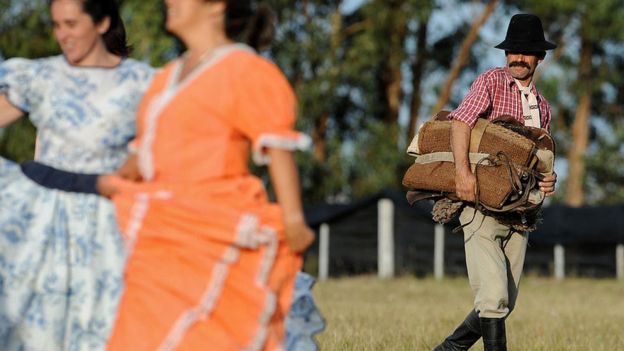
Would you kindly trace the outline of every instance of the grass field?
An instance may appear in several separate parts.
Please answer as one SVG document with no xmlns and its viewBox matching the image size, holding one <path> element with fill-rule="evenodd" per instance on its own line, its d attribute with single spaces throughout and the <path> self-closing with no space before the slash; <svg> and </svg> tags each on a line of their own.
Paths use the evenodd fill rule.
<svg viewBox="0 0 624 351">
<path fill-rule="evenodd" d="M 375 277 L 338 278 L 320 282 L 314 288 L 315 298 L 327 321 L 327 329 L 316 337 L 322 351 L 432 350 L 465 317 L 472 303 L 472 295 L 466 279 L 461 278 L 440 280 L 406 277 L 389 280 L 380 280 Z M 610 280 L 570 279 L 559 281 L 547 278 L 527 277 L 521 282 L 520 293 L 516 308 L 507 321 L 508 350 L 513 351 L 624 351 L 624 281 Z M 472 350 L 483 350 L 481 341 Z"/>
</svg>

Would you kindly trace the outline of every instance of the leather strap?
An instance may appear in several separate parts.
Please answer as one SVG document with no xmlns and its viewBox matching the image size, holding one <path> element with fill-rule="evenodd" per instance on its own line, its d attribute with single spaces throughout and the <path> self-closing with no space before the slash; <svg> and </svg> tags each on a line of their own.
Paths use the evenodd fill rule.
<svg viewBox="0 0 624 351">
<path fill-rule="evenodd" d="M 479 118 L 476 123 L 471 132 L 470 142 L 469 149 L 469 153 L 478 153 L 481 140 L 486 129 L 489 123 L 486 119 Z M 470 162 L 471 166 L 471 171 L 474 173 L 476 169 L 476 163 Z"/>
<path fill-rule="evenodd" d="M 419 155 L 415 159 L 414 163 L 421 164 L 425 164 L 437 162 L 454 162 L 454 157 L 452 152 L 436 152 L 427 154 Z M 470 165 L 479 163 L 482 165 L 490 166 L 491 165 L 488 159 L 490 155 L 486 153 L 470 153 L 468 154 Z"/>
<path fill-rule="evenodd" d="M 419 201 L 427 199 L 431 199 L 433 200 L 441 198 L 445 196 L 445 194 L 441 192 L 427 191 L 421 191 L 409 190 L 406 194 L 406 198 L 409 204 L 412 205 L 416 202 Z"/>
</svg>

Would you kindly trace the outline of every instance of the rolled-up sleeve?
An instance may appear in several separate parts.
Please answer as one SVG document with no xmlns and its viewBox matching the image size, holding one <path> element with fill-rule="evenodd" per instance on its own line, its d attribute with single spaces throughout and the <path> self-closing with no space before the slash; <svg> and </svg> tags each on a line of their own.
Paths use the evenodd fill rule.
<svg viewBox="0 0 624 351">
<path fill-rule="evenodd" d="M 474 81 L 468 93 L 457 108 L 449 114 L 448 119 L 464 122 L 473 128 L 479 116 L 487 114 L 492 107 L 491 88 L 490 90 L 491 83 L 486 75 L 482 74 Z"/>
</svg>

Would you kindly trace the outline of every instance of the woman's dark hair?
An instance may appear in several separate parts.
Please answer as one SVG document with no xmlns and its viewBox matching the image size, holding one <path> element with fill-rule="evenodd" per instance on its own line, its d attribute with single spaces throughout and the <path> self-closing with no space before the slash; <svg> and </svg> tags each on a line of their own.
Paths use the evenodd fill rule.
<svg viewBox="0 0 624 351">
<path fill-rule="evenodd" d="M 233 40 L 245 43 L 257 50 L 265 48 L 271 44 L 275 30 L 275 17 L 273 12 L 269 5 L 263 3 L 255 4 L 257 1 L 249 0 L 220 0 L 226 2 L 225 19 L 225 29 L 227 37 Z"/>
<path fill-rule="evenodd" d="M 127 43 L 125 28 L 119 12 L 119 8 L 115 0 L 79 0 L 82 5 L 83 12 L 89 15 L 95 23 L 99 23 L 107 17 L 110 19 L 110 25 L 108 30 L 102 37 L 106 47 L 110 53 L 124 57 L 126 57 L 131 53 L 131 48 Z M 50 0 L 49 2 L 50 6 L 55 0 Z"/>
</svg>

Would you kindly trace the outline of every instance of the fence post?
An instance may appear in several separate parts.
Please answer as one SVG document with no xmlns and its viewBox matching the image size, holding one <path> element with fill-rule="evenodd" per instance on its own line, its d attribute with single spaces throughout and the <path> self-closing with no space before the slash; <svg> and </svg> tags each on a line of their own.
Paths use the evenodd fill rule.
<svg viewBox="0 0 624 351">
<path fill-rule="evenodd" d="M 394 205 L 392 201 L 388 199 L 382 199 L 378 201 L 378 276 L 382 278 L 389 278 L 394 276 Z"/>
<path fill-rule="evenodd" d="M 616 275 L 618 279 L 624 279 L 624 244 L 618 244 L 616 247 Z"/>
<path fill-rule="evenodd" d="M 320 227 L 319 240 L 319 268 L 318 277 L 321 282 L 327 279 L 329 275 L 329 225 L 326 223 L 322 223 Z"/>
<path fill-rule="evenodd" d="M 444 260 L 445 238 L 445 233 L 444 226 L 439 223 L 435 225 L 434 254 L 434 275 L 435 279 L 439 280 L 444 277 Z"/>
<path fill-rule="evenodd" d="M 556 244 L 554 247 L 554 273 L 556 279 L 564 279 L 565 275 L 565 250 L 562 244 Z"/>
</svg>

